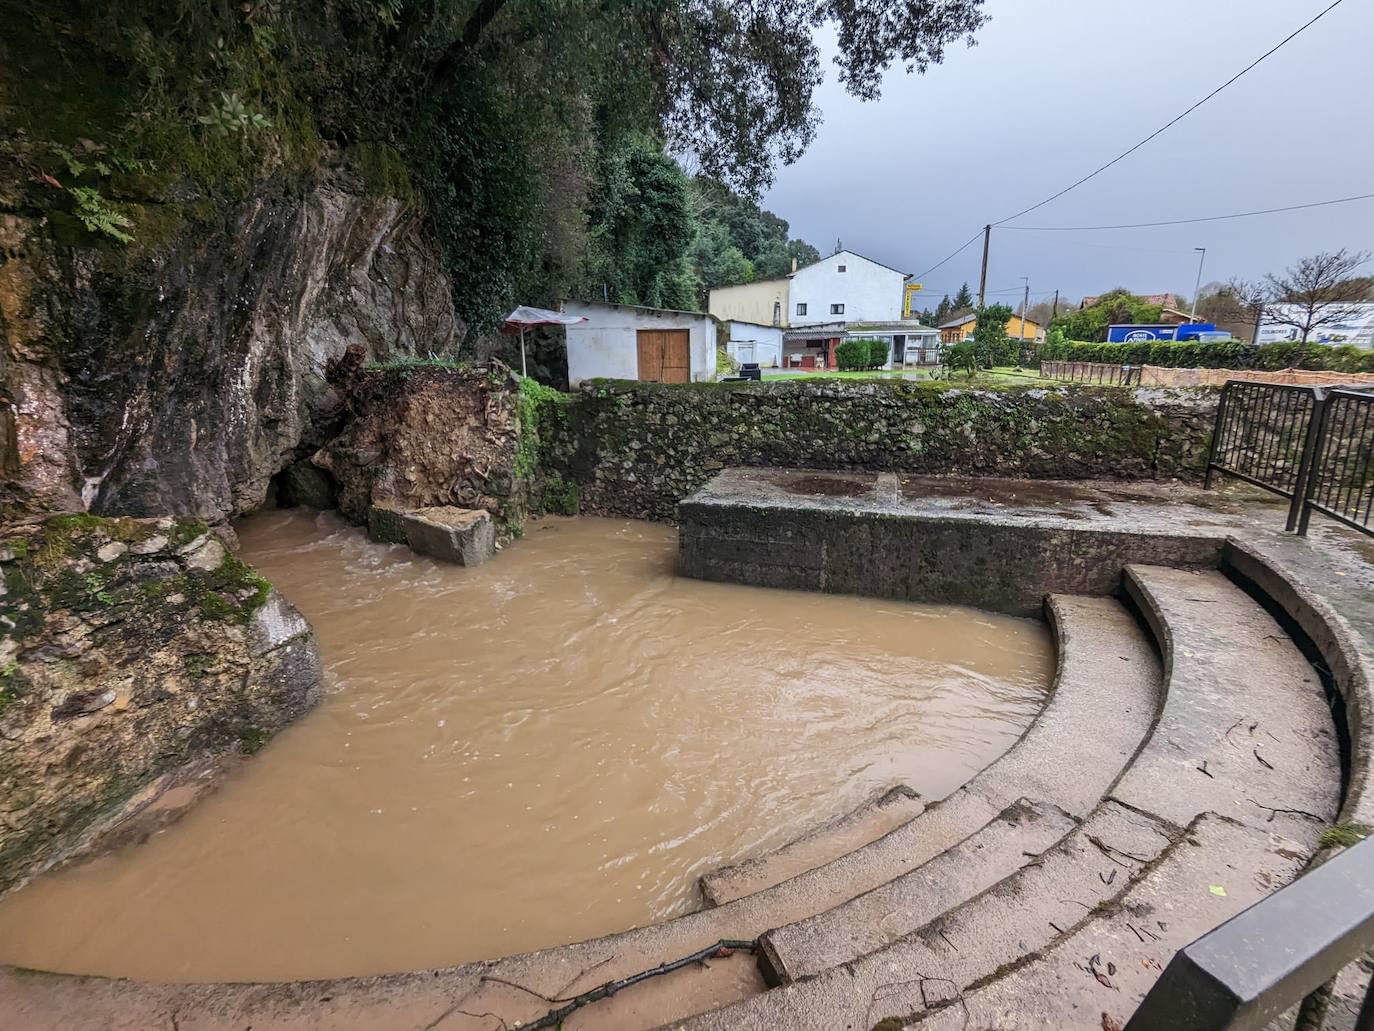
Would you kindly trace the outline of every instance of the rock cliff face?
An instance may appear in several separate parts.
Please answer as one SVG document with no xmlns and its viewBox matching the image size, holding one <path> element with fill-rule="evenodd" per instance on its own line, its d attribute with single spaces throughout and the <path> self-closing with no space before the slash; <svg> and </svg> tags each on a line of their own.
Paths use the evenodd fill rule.
<svg viewBox="0 0 1374 1031">
<path fill-rule="evenodd" d="M 145 834 L 189 804 L 221 763 L 259 747 L 273 732 L 307 712 L 320 698 L 320 660 L 310 627 L 293 607 L 231 553 L 206 524 L 160 520 L 102 519 L 81 513 L 8 528 L 0 534 L 0 783 L 0 893 L 40 870 L 92 849 Z"/>
<path fill-rule="evenodd" d="M 527 486 L 521 470 L 533 468 L 534 456 L 522 453 L 519 384 L 513 374 L 495 367 L 490 371 L 419 365 L 359 373 L 346 389 L 351 412 L 342 433 L 312 458 L 315 466 L 329 471 L 339 485 L 338 505 L 346 517 L 365 525 L 374 504 L 409 509 L 444 506 L 487 510 L 510 526 L 518 522 L 526 507 Z"/>
<path fill-rule="evenodd" d="M 185 213 L 198 202 L 167 197 L 146 205 L 135 244 L 72 242 L 41 206 L 24 200 L 37 186 L 9 167 L 0 191 L 0 446 L 3 450 L 3 515 L 86 509 L 103 514 L 172 515 L 218 520 L 260 507 L 275 473 L 317 449 L 338 427 L 341 400 L 324 378 L 325 365 L 353 343 L 375 358 L 445 350 L 459 333 L 447 277 L 421 221 L 399 201 L 367 196 L 356 176 L 336 168 L 304 188 L 264 182 L 244 201 L 222 210 L 201 200 L 193 231 Z"/>
</svg>

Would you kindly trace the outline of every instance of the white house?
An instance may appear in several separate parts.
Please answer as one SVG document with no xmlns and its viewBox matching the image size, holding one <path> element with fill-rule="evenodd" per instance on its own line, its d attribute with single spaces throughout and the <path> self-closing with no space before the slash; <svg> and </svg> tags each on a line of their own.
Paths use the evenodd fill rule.
<svg viewBox="0 0 1374 1031">
<path fill-rule="evenodd" d="M 743 363 L 755 363 L 766 368 L 775 368 L 781 365 L 783 349 L 783 329 L 778 326 L 731 319 L 724 323 L 728 334 L 726 348 L 730 356 Z"/>
<path fill-rule="evenodd" d="M 563 307 L 564 313 L 585 316 L 588 321 L 566 326 L 566 345 L 570 386 L 595 377 L 663 382 L 713 381 L 716 376 L 718 321 L 707 313 L 678 311 L 609 303 L 569 301 Z"/>
<path fill-rule="evenodd" d="M 830 323 L 877 323 L 901 321 L 904 286 L 910 275 L 848 250 L 842 250 L 792 273 L 788 294 L 788 324 L 793 328 Z"/>
</svg>

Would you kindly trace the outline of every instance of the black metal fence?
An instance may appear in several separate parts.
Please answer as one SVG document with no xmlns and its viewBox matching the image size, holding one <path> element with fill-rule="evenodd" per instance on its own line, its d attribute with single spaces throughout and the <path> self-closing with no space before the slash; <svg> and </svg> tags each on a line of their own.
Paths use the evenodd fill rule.
<svg viewBox="0 0 1374 1031">
<path fill-rule="evenodd" d="M 1223 472 L 1290 499 L 1286 529 L 1305 535 L 1313 510 L 1369 534 L 1374 505 L 1374 395 L 1367 387 L 1322 387 L 1231 381 L 1222 389 L 1205 481 L 1210 488 L 1214 472 Z"/>
</svg>

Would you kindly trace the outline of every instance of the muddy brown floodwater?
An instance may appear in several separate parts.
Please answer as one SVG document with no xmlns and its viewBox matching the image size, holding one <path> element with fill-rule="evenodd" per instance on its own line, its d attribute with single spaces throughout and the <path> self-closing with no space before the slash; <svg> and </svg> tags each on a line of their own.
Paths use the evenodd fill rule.
<svg viewBox="0 0 1374 1031">
<path fill-rule="evenodd" d="M 287 980 L 432 967 L 570 942 L 658 920 L 693 908 L 698 874 L 778 845 L 897 781 L 941 798 L 1006 749 L 1040 707 L 1052 672 L 1052 646 L 1043 624 L 971 610 L 715 584 L 674 577 L 676 533 L 661 525 L 585 518 L 543 521 L 487 565 L 472 570 L 440 565 L 376 543 L 334 516 L 296 511 L 262 513 L 239 524 L 244 554 L 312 620 L 325 659 L 327 695 L 320 708 L 281 734 L 179 822 L 146 842 L 48 875 L 0 903 L 0 961 L 42 968 L 163 980 Z"/>
</svg>

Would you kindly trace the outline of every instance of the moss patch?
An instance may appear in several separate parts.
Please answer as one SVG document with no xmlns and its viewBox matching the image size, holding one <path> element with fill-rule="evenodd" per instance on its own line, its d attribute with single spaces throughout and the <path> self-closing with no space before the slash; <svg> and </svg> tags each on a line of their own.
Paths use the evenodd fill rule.
<svg viewBox="0 0 1374 1031">
<path fill-rule="evenodd" d="M 1324 830 L 1319 840 L 1321 848 L 1350 847 L 1357 844 L 1368 836 L 1370 829 L 1361 824 L 1351 823 L 1338 823 Z"/>
</svg>

